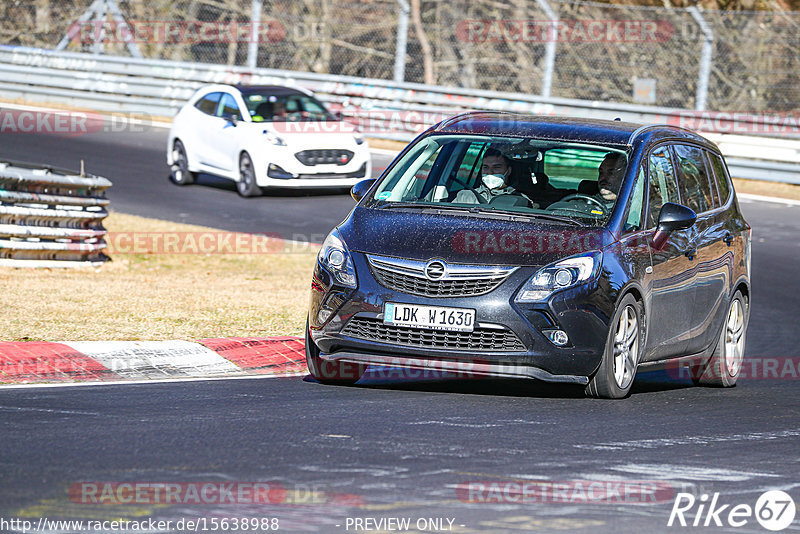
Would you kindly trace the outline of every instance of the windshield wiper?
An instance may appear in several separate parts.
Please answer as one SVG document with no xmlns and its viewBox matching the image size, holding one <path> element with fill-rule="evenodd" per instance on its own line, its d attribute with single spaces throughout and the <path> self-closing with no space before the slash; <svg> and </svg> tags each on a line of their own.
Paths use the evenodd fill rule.
<svg viewBox="0 0 800 534">
<path fill-rule="evenodd" d="M 487 213 L 522 218 L 540 218 L 582 226 L 585 225 L 576 219 L 570 217 L 536 212 L 523 212 L 500 210 L 493 208 L 483 208 L 479 205 L 468 209 L 473 213 Z"/>
<path fill-rule="evenodd" d="M 570 217 L 565 216 L 542 213 L 525 213 L 524 215 L 529 217 L 538 218 L 561 222 L 584 226 L 584 224 L 578 220 Z"/>
<path fill-rule="evenodd" d="M 375 206 L 379 209 L 390 208 L 405 208 L 428 209 L 444 209 L 449 210 L 470 211 L 470 208 L 461 206 L 454 206 L 446 204 L 419 203 L 413 202 L 387 202 L 379 206 Z"/>
<path fill-rule="evenodd" d="M 480 204 L 472 206 L 459 206 L 444 204 L 418 203 L 412 202 L 387 202 L 377 207 L 378 209 L 391 208 L 405 208 L 439 210 L 445 210 L 467 214 L 481 214 L 490 215 L 496 218 L 524 220 L 530 218 L 540 218 L 558 222 L 566 223 L 581 226 L 585 224 L 571 217 L 543 213 L 525 212 L 513 212 L 491 208 L 483 207 L 487 204 Z"/>
</svg>

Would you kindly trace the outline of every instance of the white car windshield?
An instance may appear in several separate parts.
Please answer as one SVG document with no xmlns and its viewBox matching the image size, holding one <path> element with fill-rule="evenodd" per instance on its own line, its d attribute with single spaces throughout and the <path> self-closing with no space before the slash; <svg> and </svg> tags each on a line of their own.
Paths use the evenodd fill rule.
<svg viewBox="0 0 800 534">
<path fill-rule="evenodd" d="M 402 207 L 473 208 L 477 211 L 507 211 L 515 213 L 569 218 L 582 224 L 601 225 L 607 221 L 614 207 L 627 166 L 627 153 L 620 147 L 610 147 L 560 141 L 473 135 L 432 135 L 417 143 L 392 169 L 379 185 L 370 201 L 372 207 Z"/>
<path fill-rule="evenodd" d="M 302 121 L 330 121 L 335 119 L 322 103 L 311 96 L 300 93 L 274 94 L 263 92 L 243 92 L 243 97 L 253 122 L 279 122 Z"/>
</svg>

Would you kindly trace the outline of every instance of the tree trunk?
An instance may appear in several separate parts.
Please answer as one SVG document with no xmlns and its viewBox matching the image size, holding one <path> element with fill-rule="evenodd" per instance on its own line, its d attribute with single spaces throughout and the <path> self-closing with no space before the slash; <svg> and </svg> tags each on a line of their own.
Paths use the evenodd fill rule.
<svg viewBox="0 0 800 534">
<path fill-rule="evenodd" d="M 411 16 L 415 31 L 423 53 L 424 83 L 430 85 L 435 84 L 435 79 L 433 67 L 433 57 L 431 45 L 424 31 L 421 15 L 421 0 L 411 0 Z"/>
<path fill-rule="evenodd" d="M 35 0 L 35 26 L 37 32 L 49 31 L 50 27 L 51 10 L 50 9 L 50 0 Z"/>
</svg>

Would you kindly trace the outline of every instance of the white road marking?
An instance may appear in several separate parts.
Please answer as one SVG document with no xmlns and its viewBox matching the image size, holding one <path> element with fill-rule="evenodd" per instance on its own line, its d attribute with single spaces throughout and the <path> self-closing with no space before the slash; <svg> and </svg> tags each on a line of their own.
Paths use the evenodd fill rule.
<svg viewBox="0 0 800 534">
<path fill-rule="evenodd" d="M 762 477 L 780 477 L 781 475 L 770 473 L 752 472 L 727 469 L 719 469 L 669 464 L 627 464 L 619 466 L 609 467 L 613 470 L 644 476 L 661 480 L 681 479 L 695 481 L 716 481 L 739 482 Z"/>
<path fill-rule="evenodd" d="M 572 445 L 578 449 L 599 450 L 656 449 L 665 447 L 689 445 L 705 445 L 713 443 L 745 441 L 760 441 L 800 437 L 800 429 L 788 429 L 788 430 L 765 432 L 755 432 L 751 433 L 713 436 L 694 436 L 679 438 L 663 438 L 627 441 L 623 442 L 610 442 L 587 445 Z"/>
<path fill-rule="evenodd" d="M 166 378 L 186 376 L 195 377 L 245 373 L 241 368 L 210 349 L 198 343 L 179 340 L 169 341 L 108 341 L 62 342 L 77 351 L 97 361 L 121 377 L 129 379 Z"/>
<path fill-rule="evenodd" d="M 398 150 L 388 149 L 374 148 L 370 148 L 370 153 L 378 155 L 385 155 L 395 157 L 401 152 Z"/>
<path fill-rule="evenodd" d="M 98 412 L 89 412 L 79 411 L 63 410 L 42 408 L 28 407 L 0 406 L 0 411 L 35 412 L 40 412 L 73 415 L 88 415 L 97 416 L 102 415 Z"/>
<path fill-rule="evenodd" d="M 790 206 L 800 206 L 800 201 L 796 200 L 760 195 L 741 193 L 737 193 L 737 197 L 743 200 L 752 201 L 767 202 L 778 203 Z"/>
<path fill-rule="evenodd" d="M 70 382 L 44 383 L 4 384 L 0 386 L 0 392 L 10 389 L 35 388 L 51 388 L 109 386 L 126 385 L 155 384 L 166 384 L 184 382 L 217 381 L 232 380 L 265 379 L 282 378 L 306 376 L 308 372 L 286 372 L 288 373 L 272 374 L 235 375 L 216 377 L 195 377 L 131 380 L 113 380 Z"/>
</svg>

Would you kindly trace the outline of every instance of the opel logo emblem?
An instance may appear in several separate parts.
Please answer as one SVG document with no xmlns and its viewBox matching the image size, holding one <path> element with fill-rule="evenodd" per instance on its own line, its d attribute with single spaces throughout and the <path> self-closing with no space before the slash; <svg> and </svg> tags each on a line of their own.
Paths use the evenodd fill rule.
<svg viewBox="0 0 800 534">
<path fill-rule="evenodd" d="M 442 278 L 445 274 L 446 266 L 444 262 L 439 260 L 433 260 L 428 262 L 425 268 L 425 276 L 430 280 L 438 280 Z"/>
</svg>

